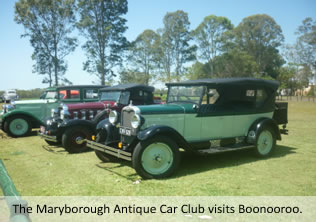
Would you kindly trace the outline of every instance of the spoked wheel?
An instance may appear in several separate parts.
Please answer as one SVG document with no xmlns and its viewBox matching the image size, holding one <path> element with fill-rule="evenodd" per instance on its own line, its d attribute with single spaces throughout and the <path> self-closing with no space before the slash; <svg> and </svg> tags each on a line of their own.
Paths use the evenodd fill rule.
<svg viewBox="0 0 316 222">
<path fill-rule="evenodd" d="M 5 121 L 4 126 L 4 131 L 9 135 L 13 137 L 21 137 L 25 136 L 29 134 L 31 130 L 31 126 L 30 122 L 28 118 L 23 116 L 14 116 Z"/>
<path fill-rule="evenodd" d="M 70 153 L 78 153 L 83 152 L 88 150 L 88 148 L 86 145 L 85 139 L 90 139 L 92 134 L 90 130 L 86 128 L 82 127 L 74 127 L 66 130 L 62 137 L 62 146 Z"/>
<path fill-rule="evenodd" d="M 163 136 L 157 136 L 157 137 L 144 141 L 138 143 L 133 153 L 132 160 L 132 164 L 137 173 L 142 177 L 146 179 L 157 178 L 162 178 L 170 176 L 174 172 L 178 166 L 180 161 L 180 153 L 177 144 L 172 140 L 167 137 Z"/>
<path fill-rule="evenodd" d="M 274 132 L 271 128 L 267 127 L 264 127 L 263 129 L 258 132 L 256 143 L 256 149 L 255 149 L 257 156 L 262 157 L 266 157 L 270 155 L 274 151 L 276 144 L 276 137 Z"/>
</svg>

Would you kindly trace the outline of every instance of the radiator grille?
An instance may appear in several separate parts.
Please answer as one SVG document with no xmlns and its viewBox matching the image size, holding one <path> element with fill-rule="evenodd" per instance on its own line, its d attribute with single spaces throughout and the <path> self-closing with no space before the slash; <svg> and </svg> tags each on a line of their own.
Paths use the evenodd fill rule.
<svg viewBox="0 0 316 222">
<path fill-rule="evenodd" d="M 131 128 L 131 118 L 133 117 L 134 113 L 134 111 L 132 110 L 123 110 L 122 115 L 121 122 L 121 126 L 129 128 Z"/>
</svg>

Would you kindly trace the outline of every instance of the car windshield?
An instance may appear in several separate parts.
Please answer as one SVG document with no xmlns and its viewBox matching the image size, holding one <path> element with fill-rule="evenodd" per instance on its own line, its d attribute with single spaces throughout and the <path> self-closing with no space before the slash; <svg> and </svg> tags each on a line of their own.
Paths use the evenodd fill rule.
<svg viewBox="0 0 316 222">
<path fill-rule="evenodd" d="M 47 99 L 56 99 L 57 97 L 57 92 L 55 91 L 46 91 L 44 94 L 44 96 L 40 98 Z"/>
<path fill-rule="evenodd" d="M 103 101 L 113 101 L 118 102 L 120 98 L 121 92 L 119 91 L 108 91 L 106 92 L 101 92 L 100 100 Z"/>
<path fill-rule="evenodd" d="M 16 94 L 16 91 L 8 91 L 9 94 Z"/>
<path fill-rule="evenodd" d="M 202 86 L 172 86 L 170 87 L 169 87 L 167 104 L 168 103 L 183 102 L 185 102 L 199 104 L 204 90 L 204 87 Z"/>
</svg>

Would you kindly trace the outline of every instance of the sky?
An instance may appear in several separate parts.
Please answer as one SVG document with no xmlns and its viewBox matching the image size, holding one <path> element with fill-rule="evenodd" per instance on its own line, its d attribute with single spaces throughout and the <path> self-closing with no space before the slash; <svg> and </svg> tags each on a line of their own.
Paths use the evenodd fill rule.
<svg viewBox="0 0 316 222">
<path fill-rule="evenodd" d="M 256 14 L 268 14 L 281 26 L 286 43 L 293 44 L 296 39 L 295 32 L 298 27 L 306 17 L 310 17 L 316 20 L 316 0 L 229 0 L 130 0 L 128 2 L 128 12 L 125 16 L 127 23 L 128 29 L 125 34 L 128 40 L 132 41 L 141 33 L 146 29 L 156 30 L 163 27 L 162 20 L 166 13 L 182 10 L 188 13 L 191 25 L 190 28 L 195 29 L 207 15 L 225 16 L 236 26 L 241 22 L 243 18 Z M 45 88 L 48 84 L 41 84 L 44 77 L 32 72 L 32 67 L 34 63 L 31 58 L 33 50 L 29 43 L 29 39 L 20 37 L 24 32 L 23 26 L 19 25 L 14 22 L 14 7 L 15 1 L 11 0 L 2 0 L 0 6 L 0 90 L 13 89 L 22 89 Z M 85 40 L 80 37 L 80 44 L 75 51 L 66 57 L 68 64 L 68 69 L 65 76 L 74 84 L 91 84 L 98 81 L 96 77 L 82 70 L 85 59 L 85 55 L 81 48 Z"/>
</svg>

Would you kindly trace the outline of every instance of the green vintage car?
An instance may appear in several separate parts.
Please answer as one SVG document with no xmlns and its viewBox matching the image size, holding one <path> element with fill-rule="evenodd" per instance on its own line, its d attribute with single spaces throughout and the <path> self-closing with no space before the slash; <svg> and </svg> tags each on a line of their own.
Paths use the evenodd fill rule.
<svg viewBox="0 0 316 222">
<path fill-rule="evenodd" d="M 193 80 L 175 83 L 168 83 L 168 95 L 166 104 L 143 106 L 127 106 L 122 111 L 120 120 L 115 112 L 110 112 L 109 121 L 118 127 L 121 135 L 121 142 L 115 146 L 111 146 L 91 141 L 86 142 L 89 147 L 103 153 L 104 157 L 118 158 L 132 161 L 132 165 L 138 174 L 144 178 L 160 178 L 170 176 L 176 169 L 180 161 L 180 156 L 179 148 L 201 154 L 207 154 L 244 149 L 252 149 L 257 156 L 266 157 L 272 153 L 276 145 L 276 140 L 281 140 L 281 133 L 287 134 L 286 126 L 287 122 L 287 103 L 275 103 L 275 97 L 279 83 L 276 81 L 251 78 L 232 78 L 228 79 L 209 79 Z M 279 129 L 279 125 L 283 125 L 283 129 Z M 106 136 L 111 139 L 111 134 Z"/>
<path fill-rule="evenodd" d="M 56 110 L 61 103 L 68 103 L 91 102 L 98 100 L 98 93 L 100 88 L 105 86 L 91 85 L 73 85 L 71 86 L 53 87 L 46 90 L 39 100 L 28 100 L 12 102 L 9 104 L 4 104 L 0 113 L 0 128 L 9 135 L 13 137 L 20 137 L 28 135 L 33 128 L 38 128 L 42 125 L 46 125 L 45 124 L 46 119 L 52 115 Z"/>
</svg>

